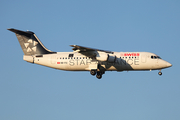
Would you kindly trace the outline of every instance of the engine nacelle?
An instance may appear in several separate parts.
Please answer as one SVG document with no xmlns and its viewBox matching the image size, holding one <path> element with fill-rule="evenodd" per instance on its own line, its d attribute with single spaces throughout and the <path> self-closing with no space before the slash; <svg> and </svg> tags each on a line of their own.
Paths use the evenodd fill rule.
<svg viewBox="0 0 180 120">
<path fill-rule="evenodd" d="M 116 56 L 112 54 L 108 54 L 108 60 L 106 61 L 113 63 L 116 61 Z"/>
<path fill-rule="evenodd" d="M 112 54 L 103 53 L 99 53 L 96 55 L 96 59 L 99 61 L 103 61 L 110 62 L 112 63 L 116 61 L 116 56 Z"/>
</svg>

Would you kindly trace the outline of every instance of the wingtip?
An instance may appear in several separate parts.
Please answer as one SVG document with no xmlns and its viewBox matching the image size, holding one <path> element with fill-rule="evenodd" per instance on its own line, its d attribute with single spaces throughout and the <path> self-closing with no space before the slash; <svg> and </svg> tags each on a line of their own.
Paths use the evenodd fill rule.
<svg viewBox="0 0 180 120">
<path fill-rule="evenodd" d="M 78 45 L 69 45 L 72 47 L 76 47 Z"/>
<path fill-rule="evenodd" d="M 11 31 L 15 29 L 12 28 L 8 28 L 7 30 Z"/>
</svg>

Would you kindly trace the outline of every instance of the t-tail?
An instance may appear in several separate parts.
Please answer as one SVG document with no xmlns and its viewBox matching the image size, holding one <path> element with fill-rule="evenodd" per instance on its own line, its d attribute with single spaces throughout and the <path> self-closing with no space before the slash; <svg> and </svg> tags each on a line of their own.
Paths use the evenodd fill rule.
<svg viewBox="0 0 180 120">
<path fill-rule="evenodd" d="M 12 29 L 7 29 L 15 33 L 22 49 L 24 53 L 24 60 L 27 59 L 33 59 L 34 55 L 35 56 L 46 54 L 51 54 L 56 53 L 49 50 L 45 47 L 34 33 L 30 31 L 23 31 L 11 28 Z M 25 61 L 32 62 L 33 64 L 33 60 L 27 60 Z"/>
</svg>

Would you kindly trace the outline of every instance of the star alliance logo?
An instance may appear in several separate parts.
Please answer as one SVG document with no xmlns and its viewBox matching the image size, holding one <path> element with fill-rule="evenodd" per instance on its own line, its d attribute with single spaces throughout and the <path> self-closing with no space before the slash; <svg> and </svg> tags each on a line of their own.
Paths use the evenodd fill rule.
<svg viewBox="0 0 180 120">
<path fill-rule="evenodd" d="M 25 42 L 24 44 L 27 50 L 27 52 L 31 52 L 32 51 L 36 52 L 36 47 L 37 49 L 36 44 L 37 46 L 38 42 L 34 41 L 31 39 L 29 39 L 26 44 Z"/>
</svg>

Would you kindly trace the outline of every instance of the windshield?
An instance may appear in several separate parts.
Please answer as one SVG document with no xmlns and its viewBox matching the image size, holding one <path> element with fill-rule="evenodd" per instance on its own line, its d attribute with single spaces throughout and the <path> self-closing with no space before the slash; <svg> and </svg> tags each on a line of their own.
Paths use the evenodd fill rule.
<svg viewBox="0 0 180 120">
<path fill-rule="evenodd" d="M 161 59 L 161 57 L 153 55 L 152 57 L 151 55 L 151 59 Z"/>
</svg>

